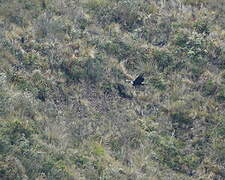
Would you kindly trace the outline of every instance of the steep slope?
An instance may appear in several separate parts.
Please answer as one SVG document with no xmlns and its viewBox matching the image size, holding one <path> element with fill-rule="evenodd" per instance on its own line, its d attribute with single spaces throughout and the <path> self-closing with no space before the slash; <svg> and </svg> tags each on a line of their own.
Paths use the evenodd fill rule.
<svg viewBox="0 0 225 180">
<path fill-rule="evenodd" d="M 86 0 L 82 1 L 62 0 L 25 0 L 0 1 L 0 120 L 0 179 L 225 179 L 224 143 L 225 115 L 225 56 L 224 5 L 223 0 L 218 0 L 213 3 L 207 0 L 194 1 L 190 0 L 153 1 L 139 0 Z M 145 86 L 135 88 L 125 80 L 135 78 L 141 72 L 145 73 Z"/>
</svg>

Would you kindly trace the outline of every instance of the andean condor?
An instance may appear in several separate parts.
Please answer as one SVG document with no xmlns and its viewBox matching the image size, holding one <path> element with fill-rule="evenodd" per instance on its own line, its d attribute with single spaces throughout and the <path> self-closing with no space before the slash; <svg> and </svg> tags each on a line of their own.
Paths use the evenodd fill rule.
<svg viewBox="0 0 225 180">
<path fill-rule="evenodd" d="M 135 80 L 131 81 L 131 84 L 136 87 L 136 86 L 145 85 L 143 83 L 144 79 L 143 75 L 144 77 L 144 73 L 141 73 Z"/>
</svg>

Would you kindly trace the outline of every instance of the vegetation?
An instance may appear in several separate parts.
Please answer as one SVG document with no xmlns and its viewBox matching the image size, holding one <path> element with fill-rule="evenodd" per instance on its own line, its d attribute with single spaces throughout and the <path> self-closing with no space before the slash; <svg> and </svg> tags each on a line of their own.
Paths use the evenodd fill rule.
<svg viewBox="0 0 225 180">
<path fill-rule="evenodd" d="M 0 179 L 10 180 L 21 179 L 88 179 L 92 180 L 103 179 L 107 180 L 122 179 L 186 179 L 225 179 L 225 46 L 224 42 L 225 38 L 225 4 L 223 0 L 171 0 L 165 1 L 151 0 L 51 0 L 13 0 L 9 1 L 1 1 L 0 14 Z M 135 88 L 125 80 L 137 77 L 143 71 L 146 85 Z"/>
</svg>

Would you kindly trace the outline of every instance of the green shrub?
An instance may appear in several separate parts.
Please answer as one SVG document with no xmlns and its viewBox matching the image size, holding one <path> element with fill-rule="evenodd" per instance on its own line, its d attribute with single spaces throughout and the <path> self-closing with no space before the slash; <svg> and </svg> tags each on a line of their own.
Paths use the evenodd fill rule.
<svg viewBox="0 0 225 180">
<path fill-rule="evenodd" d="M 103 67 L 104 69 L 103 63 L 101 59 L 88 59 L 86 63 L 85 62 L 84 72 L 87 80 L 91 81 L 92 83 L 96 83 L 100 81 L 104 78 L 104 71 Z"/>
<path fill-rule="evenodd" d="M 152 78 L 150 81 L 151 85 L 152 83 L 154 87 L 163 91 L 164 90 L 166 90 L 166 86 L 160 78 Z"/>
<path fill-rule="evenodd" d="M 23 137 L 27 138 L 31 138 L 30 137 L 32 133 L 32 129 L 26 127 L 21 121 L 17 120 L 12 122 L 11 122 L 7 124 L 7 128 L 5 132 L 5 133 L 9 135 L 10 141 L 13 145 L 14 144 Z"/>
<path fill-rule="evenodd" d="M 8 51 L 10 55 L 11 53 L 17 60 L 22 61 L 23 61 L 24 56 L 20 49 L 16 48 L 13 44 L 13 43 L 8 40 L 3 39 L 3 40 L 0 41 L 0 43 L 4 48 L 1 49 L 4 51 Z"/>
<path fill-rule="evenodd" d="M 186 129 L 191 127 L 193 123 L 193 120 L 189 117 L 189 113 L 184 111 L 185 112 L 181 111 L 176 111 L 178 112 L 172 112 L 170 115 L 172 122 L 173 125 L 175 129 Z"/>
<path fill-rule="evenodd" d="M 187 58 L 187 62 L 188 61 L 195 66 L 204 66 L 207 61 L 208 52 L 207 49 L 207 44 L 205 40 L 203 35 L 194 33 L 190 34 L 189 34 L 185 32 L 179 32 L 177 33 L 176 33 L 173 41 L 174 45 L 178 46 L 180 48 L 176 48 L 175 54 L 180 57 L 180 56 L 184 56 L 181 58 Z"/>
<path fill-rule="evenodd" d="M 65 35 L 70 35 L 72 30 L 73 23 L 70 21 L 66 19 L 64 19 L 61 15 L 61 18 L 55 18 L 54 19 L 53 14 L 46 14 L 38 17 L 36 25 L 36 34 L 37 38 L 55 38 L 61 41 L 64 40 Z"/>
<path fill-rule="evenodd" d="M 31 84 L 30 83 L 24 76 L 22 73 L 14 72 L 8 72 L 7 76 L 8 76 L 9 81 L 16 84 L 18 88 L 25 91 L 26 90 L 31 90 L 32 88 Z"/>
<path fill-rule="evenodd" d="M 216 91 L 217 87 L 217 85 L 211 80 L 209 80 L 203 84 L 202 91 L 203 95 L 206 96 L 214 95 Z"/>
<path fill-rule="evenodd" d="M 33 89 L 32 85 L 28 80 L 24 79 L 20 81 L 17 83 L 19 89 L 25 91 L 31 91 L 31 93 Z"/>
<path fill-rule="evenodd" d="M 143 25 L 143 17 L 145 17 L 141 14 L 147 14 L 151 12 L 153 10 L 149 4 L 144 2 L 144 1 L 131 0 L 121 1 L 115 1 L 99 0 L 95 0 L 93 1 L 89 1 L 86 5 L 92 12 L 97 18 L 99 22 L 103 25 L 108 25 L 112 23 L 119 23 L 122 27 L 124 29 L 128 31 L 131 31 Z"/>
<path fill-rule="evenodd" d="M 40 72 L 37 72 L 33 74 L 32 78 L 33 94 L 39 99 L 43 101 L 47 98 L 47 93 L 50 91 L 51 87 L 51 83 L 46 80 L 41 74 Z"/>
<path fill-rule="evenodd" d="M 109 82 L 103 82 L 103 85 L 102 83 L 101 88 L 105 94 L 110 94 L 113 90 L 113 84 Z"/>
<path fill-rule="evenodd" d="M 48 157 L 43 161 L 41 171 L 42 172 L 46 174 L 50 174 L 51 170 L 53 169 L 56 162 L 56 160 L 52 159 L 54 158 Z"/>
<path fill-rule="evenodd" d="M 91 21 L 90 23 L 87 19 L 83 18 L 79 18 L 78 20 L 78 24 L 81 30 L 85 30 L 85 29 L 89 24 L 90 26 Z"/>
<path fill-rule="evenodd" d="M 69 80 L 74 80 L 72 81 L 78 82 L 81 80 L 85 80 L 89 81 L 93 83 L 96 83 L 100 81 L 104 78 L 104 71 L 103 60 L 100 58 L 94 58 L 96 59 L 89 58 L 85 59 L 85 58 L 79 61 L 74 61 L 68 60 L 63 62 L 61 66 L 61 68 Z"/>
<path fill-rule="evenodd" d="M 159 140 L 157 143 L 155 151 L 157 155 L 157 157 L 161 163 L 169 167 L 174 170 L 184 173 L 189 173 L 193 170 L 197 168 L 200 162 L 198 157 L 196 155 L 183 152 L 184 145 L 185 144 L 180 141 L 179 142 L 176 138 L 165 136 L 160 136 Z"/>
<path fill-rule="evenodd" d="M 203 3 L 206 3 L 210 0 L 182 0 L 186 6 L 187 5 L 198 6 Z"/>
<path fill-rule="evenodd" d="M 66 76 L 68 80 L 72 80 L 76 82 L 81 81 L 79 80 L 84 79 L 84 74 L 83 70 L 84 62 L 81 61 L 83 60 L 78 61 L 74 61 L 70 60 L 67 59 L 62 62 L 61 67 L 62 73 L 63 71 Z"/>
<path fill-rule="evenodd" d="M 149 22 L 144 24 L 139 28 L 134 30 L 137 34 L 137 37 L 140 38 L 140 37 L 144 39 L 149 42 L 155 46 L 157 46 L 161 47 L 167 44 L 169 40 L 172 31 L 171 22 L 170 24 L 171 19 L 169 18 L 163 18 L 157 19 L 157 18 L 153 16 L 152 19 L 149 19 Z"/>
<path fill-rule="evenodd" d="M 101 48 L 105 49 L 108 54 L 113 55 L 114 55 L 121 61 L 125 59 L 130 56 L 134 55 L 135 51 L 130 45 L 118 39 L 114 39 L 113 41 L 106 42 L 105 44 L 101 45 Z"/>
<path fill-rule="evenodd" d="M 217 101 L 221 103 L 225 102 L 225 87 L 221 87 L 218 91 L 216 95 L 216 97 Z"/>
<path fill-rule="evenodd" d="M 38 56 L 36 54 L 32 53 L 28 53 L 24 58 L 23 60 L 23 64 L 26 66 L 30 66 L 34 65 L 38 63 L 37 60 L 38 62 Z"/>
<path fill-rule="evenodd" d="M 224 139 L 218 139 L 220 138 L 216 139 L 215 139 L 212 146 L 213 148 L 213 149 L 215 156 L 216 159 L 219 164 L 224 164 L 225 162 L 225 143 Z"/>
<path fill-rule="evenodd" d="M 192 65 L 189 67 L 191 71 L 191 76 L 193 80 L 197 80 L 201 75 L 204 71 L 205 70 L 201 67 L 193 65 Z"/>
<path fill-rule="evenodd" d="M 92 151 L 95 155 L 99 156 L 103 156 L 105 154 L 105 150 L 103 146 L 102 145 L 98 143 L 94 143 L 92 146 Z"/>
<path fill-rule="evenodd" d="M 208 22 L 205 20 L 201 20 L 203 21 L 199 21 L 194 24 L 194 29 L 195 27 L 196 32 L 207 35 L 210 33 L 209 28 Z"/>
<path fill-rule="evenodd" d="M 10 157 L 2 158 L 0 160 L 0 178 L 6 180 L 21 180 L 25 178 L 26 176 L 24 170 L 22 166 L 21 168 L 19 164 L 20 162 L 17 158 L 8 156 Z"/>
<path fill-rule="evenodd" d="M 114 15 L 113 20 L 117 23 L 121 24 L 125 29 L 130 31 L 142 25 L 143 23 L 142 17 L 139 14 L 141 6 L 138 1 L 134 0 L 130 0 L 126 1 L 119 1 L 118 4 L 118 8 L 116 8 L 114 13 L 112 14 Z M 143 3 L 142 5 L 144 6 Z"/>
<path fill-rule="evenodd" d="M 117 137 L 118 138 L 115 138 L 111 140 L 110 139 L 109 145 L 112 151 L 115 151 L 113 152 L 118 153 L 121 149 L 123 145 L 123 143 L 121 139 Z"/>
<path fill-rule="evenodd" d="M 20 72 L 12 73 L 13 74 L 8 73 L 8 78 L 14 83 L 15 83 L 17 88 L 21 90 L 30 92 L 37 98 L 44 101 L 47 96 L 47 92 L 49 92 L 51 88 L 52 87 L 50 82 L 45 79 L 43 75 L 39 72 L 38 71 L 31 75 L 33 76 L 28 78 L 28 77 Z"/>
<path fill-rule="evenodd" d="M 187 33 L 181 32 L 179 32 L 175 34 L 174 44 L 177 46 L 182 47 L 186 47 L 189 40 L 188 37 L 189 37 Z"/>
<path fill-rule="evenodd" d="M 13 15 L 9 17 L 10 22 L 14 23 L 20 26 L 24 26 L 25 25 L 24 18 L 20 16 L 14 15 Z"/>
<path fill-rule="evenodd" d="M 164 51 L 159 50 L 155 50 L 153 53 L 153 57 L 156 62 L 158 66 L 158 69 L 161 71 L 163 71 L 173 63 L 173 58 L 171 53 Z"/>
<path fill-rule="evenodd" d="M 209 59 L 208 57 L 209 62 L 213 64 L 214 65 L 215 65 L 221 69 L 224 69 L 225 65 L 225 60 L 224 62 L 225 56 L 225 51 L 223 47 L 213 44 L 215 43 L 210 42 L 207 49 L 208 53 L 208 55 Z"/>
<path fill-rule="evenodd" d="M 0 90 L 0 116 L 3 116 L 9 113 L 10 112 L 8 108 L 8 107 L 10 103 L 9 99 L 11 98 L 7 95 L 7 93 L 3 91 L 2 92 L 0 88 Z"/>
</svg>

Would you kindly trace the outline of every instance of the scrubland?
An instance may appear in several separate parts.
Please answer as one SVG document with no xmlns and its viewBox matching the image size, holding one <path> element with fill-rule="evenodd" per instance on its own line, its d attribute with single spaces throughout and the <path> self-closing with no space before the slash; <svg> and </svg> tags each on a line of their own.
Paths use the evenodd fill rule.
<svg viewBox="0 0 225 180">
<path fill-rule="evenodd" d="M 0 179 L 9 180 L 42 180 L 46 179 L 51 180 L 99 180 L 162 180 L 220 180 L 225 179 L 225 4 L 223 0 L 107 0 L 0 0 Z M 135 78 L 140 73 L 145 73 L 145 85 L 135 88 L 125 80 Z"/>
</svg>

